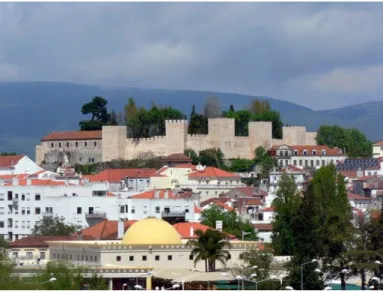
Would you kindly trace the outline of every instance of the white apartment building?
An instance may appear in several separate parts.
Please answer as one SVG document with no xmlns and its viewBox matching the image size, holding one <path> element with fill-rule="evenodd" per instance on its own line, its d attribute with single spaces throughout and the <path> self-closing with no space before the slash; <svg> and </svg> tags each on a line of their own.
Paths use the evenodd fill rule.
<svg viewBox="0 0 383 291">
<path fill-rule="evenodd" d="M 283 174 L 286 174 L 290 176 L 293 176 L 298 189 L 298 190 L 302 190 L 303 186 L 303 185 L 307 180 L 307 174 L 301 169 L 297 167 L 290 165 L 289 165 L 280 170 L 275 170 L 270 172 L 269 177 L 269 186 L 268 190 L 269 194 L 273 194 L 277 191 L 279 182 Z"/>
<path fill-rule="evenodd" d="M 294 146 L 282 145 L 273 147 L 272 151 L 272 155 L 278 159 L 278 164 L 283 167 L 290 165 L 303 169 L 304 168 L 315 168 L 317 169 L 323 166 L 329 165 L 331 162 L 335 165 L 346 159 L 347 157 L 340 148 L 331 148 L 327 146 L 321 145 L 311 146 L 313 145 L 304 145 Z"/>
<path fill-rule="evenodd" d="M 36 222 L 44 217 L 51 217 L 56 216 L 64 217 L 66 222 L 76 224 L 83 227 L 89 227 L 104 218 L 112 220 L 125 219 L 136 220 L 152 216 L 178 221 L 194 221 L 194 209 L 195 201 L 193 197 L 180 198 L 172 192 L 168 193 L 168 199 L 159 199 L 154 196 L 153 200 L 142 194 L 133 198 L 134 194 L 125 192 L 115 193 L 108 192 L 108 183 L 100 184 L 82 183 L 78 185 L 72 185 L 67 182 L 24 178 L 26 179 L 13 178 L 12 182 L 5 182 L 0 180 L 0 235 L 12 241 L 29 235 Z"/>
<path fill-rule="evenodd" d="M 383 157 L 383 141 L 380 141 L 373 144 L 373 158 L 378 158 Z"/>
<path fill-rule="evenodd" d="M 163 166 L 156 174 L 151 177 L 150 187 L 153 189 L 193 189 L 193 192 L 200 193 L 200 202 L 211 198 L 215 198 L 235 188 L 246 186 L 241 181 L 241 177 L 235 174 L 213 167 L 207 167 L 199 165 L 195 166 L 191 164 L 181 164 L 173 167 Z"/>
</svg>

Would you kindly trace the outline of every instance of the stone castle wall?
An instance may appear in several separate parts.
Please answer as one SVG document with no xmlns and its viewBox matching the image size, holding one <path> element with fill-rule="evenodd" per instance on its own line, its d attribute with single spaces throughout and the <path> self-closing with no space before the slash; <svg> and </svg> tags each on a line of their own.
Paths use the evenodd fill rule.
<svg viewBox="0 0 383 291">
<path fill-rule="evenodd" d="M 283 127 L 283 139 L 272 139 L 272 122 L 249 122 L 249 136 L 235 136 L 235 120 L 230 118 L 216 118 L 208 120 L 208 134 L 204 135 L 199 134 L 195 135 L 188 134 L 188 122 L 185 120 L 167 120 L 165 126 L 167 135 L 136 139 L 127 138 L 127 128 L 124 126 L 104 126 L 102 130 L 102 140 L 54 141 L 43 142 L 36 146 L 36 161 L 39 165 L 43 160 L 47 163 L 61 161 L 63 153 L 69 153 L 70 164 L 87 164 L 91 158 L 95 162 L 108 161 L 116 159 L 132 159 L 137 157 L 141 153 L 152 151 L 156 156 L 166 156 L 178 153 L 183 153 L 186 148 L 194 149 L 197 153 L 202 150 L 210 148 L 220 148 L 224 154 L 226 158 L 253 158 L 254 151 L 258 146 L 262 146 L 268 149 L 275 145 L 316 145 L 315 132 L 306 132 L 305 127 L 294 126 L 288 127 Z"/>
</svg>

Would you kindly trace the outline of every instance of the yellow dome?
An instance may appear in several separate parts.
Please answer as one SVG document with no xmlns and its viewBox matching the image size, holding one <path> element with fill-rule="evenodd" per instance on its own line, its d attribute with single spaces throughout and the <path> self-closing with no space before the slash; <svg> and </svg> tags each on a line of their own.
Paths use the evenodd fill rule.
<svg viewBox="0 0 383 291">
<path fill-rule="evenodd" d="M 124 236 L 122 240 L 122 244 L 129 245 L 140 245 L 163 244 L 182 244 L 181 238 L 180 234 L 176 231 L 174 227 L 167 222 L 163 220 L 155 218 L 147 218 L 134 223 L 127 231 Z"/>
</svg>

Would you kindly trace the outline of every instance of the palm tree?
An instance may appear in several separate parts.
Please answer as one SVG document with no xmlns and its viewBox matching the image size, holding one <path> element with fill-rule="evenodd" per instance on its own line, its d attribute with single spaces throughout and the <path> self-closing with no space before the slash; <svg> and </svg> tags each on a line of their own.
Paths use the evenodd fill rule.
<svg viewBox="0 0 383 291">
<path fill-rule="evenodd" d="M 198 236 L 198 240 L 191 240 L 187 242 L 187 247 L 192 248 L 191 254 L 194 258 L 194 265 L 196 265 L 198 261 L 205 260 L 205 270 L 206 272 L 210 271 L 211 272 L 215 271 L 216 267 L 216 261 L 218 261 L 225 265 L 227 261 L 230 257 L 230 253 L 226 248 L 231 248 L 231 244 L 227 241 L 227 236 L 221 232 L 212 229 L 208 229 L 205 233 L 199 229 L 194 232 Z"/>
</svg>

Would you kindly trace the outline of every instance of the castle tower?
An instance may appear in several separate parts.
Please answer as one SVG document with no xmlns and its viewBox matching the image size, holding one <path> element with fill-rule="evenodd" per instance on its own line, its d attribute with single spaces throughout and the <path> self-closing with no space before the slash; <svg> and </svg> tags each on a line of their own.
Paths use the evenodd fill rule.
<svg viewBox="0 0 383 291">
<path fill-rule="evenodd" d="M 306 145 L 306 128 L 301 126 L 286 126 L 282 128 L 283 132 L 283 142 L 288 145 Z"/>
<path fill-rule="evenodd" d="M 167 155 L 183 153 L 186 148 L 187 144 L 188 122 L 187 120 L 165 120 L 166 138 L 166 149 Z"/>
<path fill-rule="evenodd" d="M 127 126 L 102 126 L 102 162 L 118 159 L 125 159 L 125 151 L 127 136 Z"/>
<path fill-rule="evenodd" d="M 272 146 L 272 122 L 256 121 L 252 121 L 250 122 L 249 123 L 249 137 L 251 146 L 250 147 L 252 151 L 252 154 L 254 154 L 254 151 L 257 147 L 262 146 L 267 150 Z"/>
</svg>

